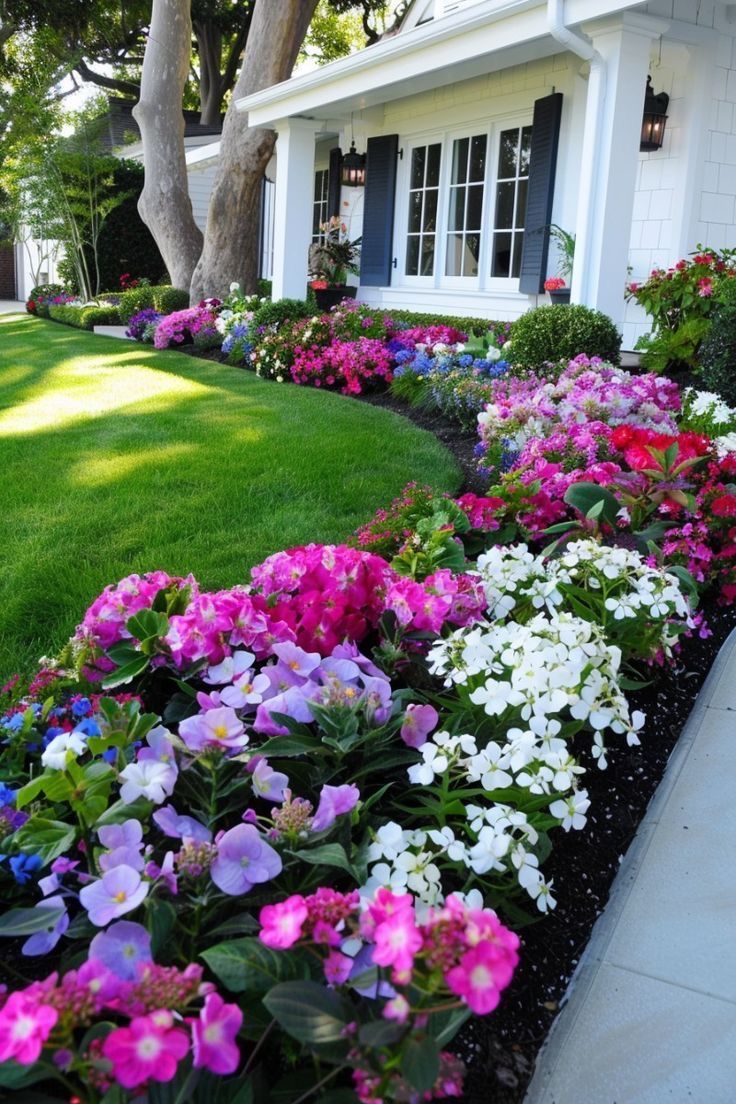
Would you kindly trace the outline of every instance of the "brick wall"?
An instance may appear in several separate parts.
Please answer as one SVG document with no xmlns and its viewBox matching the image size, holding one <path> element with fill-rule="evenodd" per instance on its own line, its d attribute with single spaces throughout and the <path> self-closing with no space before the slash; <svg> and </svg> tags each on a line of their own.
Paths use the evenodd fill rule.
<svg viewBox="0 0 736 1104">
<path fill-rule="evenodd" d="M 14 300 L 16 297 L 15 278 L 14 255 L 14 250 L 12 246 L 8 247 L 0 246 L 0 300 Z"/>
</svg>

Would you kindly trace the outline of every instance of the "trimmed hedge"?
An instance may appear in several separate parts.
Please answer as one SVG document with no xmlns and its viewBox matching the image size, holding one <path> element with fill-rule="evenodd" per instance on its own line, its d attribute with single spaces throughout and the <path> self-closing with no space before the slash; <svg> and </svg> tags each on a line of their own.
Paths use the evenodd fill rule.
<svg viewBox="0 0 736 1104">
<path fill-rule="evenodd" d="M 453 316 L 431 313 L 385 308 L 384 313 L 413 327 L 443 326 L 460 330 L 469 335 L 483 336 L 498 326 L 498 322 L 494 320 L 459 316 Z M 382 308 L 374 308 L 377 313 L 381 313 Z"/>
<path fill-rule="evenodd" d="M 169 285 L 141 286 L 122 292 L 119 310 L 121 322 L 126 325 L 133 315 L 144 309 L 153 309 L 162 314 L 168 314 L 185 309 L 189 306 L 189 292 L 182 289 L 175 288 Z"/>
<path fill-rule="evenodd" d="M 730 405 L 736 405 L 736 279 L 727 283 L 721 291 L 721 301 L 717 304 L 711 317 L 711 326 L 699 350 L 700 367 L 697 373 L 699 378 L 706 387 L 715 391 Z"/>
<path fill-rule="evenodd" d="M 97 325 L 117 325 L 121 323 L 118 308 L 107 306 L 87 306 L 83 307 L 66 305 L 50 305 L 49 310 L 49 317 L 54 321 L 77 328 L 90 331 Z"/>
<path fill-rule="evenodd" d="M 515 364 L 531 369 L 540 370 L 545 364 L 572 359 L 581 353 L 599 357 L 616 365 L 620 363 L 621 336 L 614 323 L 607 315 L 579 304 L 571 305 L 546 305 L 529 310 L 514 322 L 511 334 L 510 360 Z"/>
</svg>

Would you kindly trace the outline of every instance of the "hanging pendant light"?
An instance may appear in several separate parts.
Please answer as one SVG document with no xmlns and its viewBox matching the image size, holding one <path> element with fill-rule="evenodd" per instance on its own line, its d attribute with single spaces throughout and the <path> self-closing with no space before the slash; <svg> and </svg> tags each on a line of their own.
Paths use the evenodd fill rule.
<svg viewBox="0 0 736 1104">
<path fill-rule="evenodd" d="M 669 95 L 664 92 L 655 95 L 651 83 L 651 76 L 647 77 L 640 143 L 640 152 L 655 151 L 662 147 L 664 138 L 669 100 Z"/>
<path fill-rule="evenodd" d="M 353 118 L 351 114 L 351 144 L 348 153 L 343 155 L 341 171 L 341 181 L 343 185 L 350 187 L 361 187 L 365 185 L 365 177 L 366 155 L 357 153 L 354 139 L 353 128 Z"/>
</svg>

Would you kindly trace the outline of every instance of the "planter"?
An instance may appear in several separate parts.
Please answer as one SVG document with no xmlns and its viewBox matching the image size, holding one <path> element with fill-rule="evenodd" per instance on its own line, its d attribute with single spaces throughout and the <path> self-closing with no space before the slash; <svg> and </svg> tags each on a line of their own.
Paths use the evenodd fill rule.
<svg viewBox="0 0 736 1104">
<path fill-rule="evenodd" d="M 357 287 L 344 285 L 339 285 L 322 289 L 313 289 L 316 301 L 321 310 L 326 311 L 330 310 L 333 306 L 338 305 L 344 298 L 355 299 L 357 292 Z"/>
<path fill-rule="evenodd" d="M 560 289 L 547 291 L 553 305 L 566 305 L 570 303 L 571 288 L 562 288 Z"/>
</svg>

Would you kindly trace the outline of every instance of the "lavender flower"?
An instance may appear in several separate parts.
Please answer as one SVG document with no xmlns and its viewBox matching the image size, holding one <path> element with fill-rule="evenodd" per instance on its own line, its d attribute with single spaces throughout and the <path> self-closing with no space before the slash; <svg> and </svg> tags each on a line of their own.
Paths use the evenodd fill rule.
<svg viewBox="0 0 736 1104">
<path fill-rule="evenodd" d="M 261 884 L 277 876 L 282 871 L 282 861 L 277 852 L 264 841 L 255 827 L 247 824 L 240 824 L 226 832 L 216 840 L 218 853 L 210 872 L 213 881 L 223 893 L 234 896 L 245 894 L 256 884 Z"/>
<path fill-rule="evenodd" d="M 89 960 L 99 962 L 120 979 L 128 981 L 135 980 L 138 974 L 138 964 L 152 962 L 150 935 L 142 925 L 128 921 L 118 921 L 110 926 L 106 931 L 98 933 L 91 942 L 88 955 Z"/>
<path fill-rule="evenodd" d="M 313 818 L 311 828 L 315 832 L 324 830 L 332 826 L 337 817 L 351 811 L 360 799 L 360 792 L 355 784 L 348 784 L 337 786 L 324 785 L 321 791 L 318 806 Z"/>
</svg>

